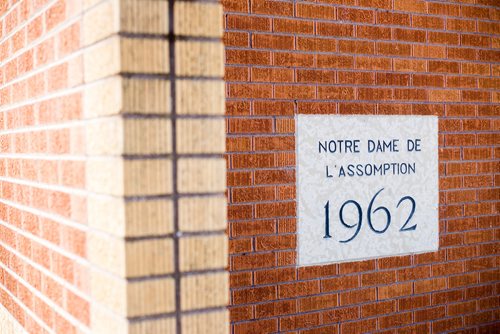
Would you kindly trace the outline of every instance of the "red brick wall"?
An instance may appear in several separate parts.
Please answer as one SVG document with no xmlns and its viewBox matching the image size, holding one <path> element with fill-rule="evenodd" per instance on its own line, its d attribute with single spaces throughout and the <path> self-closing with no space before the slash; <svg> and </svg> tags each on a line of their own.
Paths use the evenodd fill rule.
<svg viewBox="0 0 500 334">
<path fill-rule="evenodd" d="M 445 1 L 387 0 L 328 0 L 302 1 L 224 0 L 225 24 L 227 100 L 227 146 L 231 290 L 231 320 L 233 333 L 291 332 L 296 333 L 351 333 L 365 331 L 426 333 L 433 332 L 490 333 L 498 332 L 500 280 L 498 266 L 500 183 L 500 8 L 497 0 Z M 296 228 L 294 116 L 298 113 L 439 115 L 440 201 L 440 247 L 438 252 L 357 262 L 296 268 Z"/>
<path fill-rule="evenodd" d="M 86 258 L 86 217 L 84 144 L 83 133 L 79 121 L 82 117 L 82 89 L 83 77 L 81 48 L 81 11 L 82 1 L 62 0 L 1 0 L 0 5 L 0 302 L 29 333 L 53 332 L 72 333 L 89 326 L 88 273 Z M 8 331 L 6 322 L 0 328 Z"/>
</svg>

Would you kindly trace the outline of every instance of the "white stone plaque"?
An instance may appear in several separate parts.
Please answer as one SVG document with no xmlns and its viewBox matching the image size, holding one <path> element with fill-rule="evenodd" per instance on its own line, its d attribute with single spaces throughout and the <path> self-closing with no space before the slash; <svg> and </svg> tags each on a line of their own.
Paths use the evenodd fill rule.
<svg viewBox="0 0 500 334">
<path fill-rule="evenodd" d="M 437 250 L 439 245 L 438 202 L 438 122 L 436 116 L 377 116 L 297 115 L 296 122 L 298 229 L 298 262 L 300 266 L 331 263 L 424 252 Z"/>
</svg>

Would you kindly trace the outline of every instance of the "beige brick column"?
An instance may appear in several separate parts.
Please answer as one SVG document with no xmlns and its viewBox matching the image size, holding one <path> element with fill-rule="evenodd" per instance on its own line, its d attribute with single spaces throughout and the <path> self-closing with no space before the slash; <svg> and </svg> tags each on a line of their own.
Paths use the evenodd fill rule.
<svg viewBox="0 0 500 334">
<path fill-rule="evenodd" d="M 174 101 L 172 111 L 173 125 L 175 134 L 174 141 L 174 222 L 175 234 L 174 245 L 176 253 L 177 317 L 178 333 L 227 333 L 229 329 L 228 313 L 225 307 L 229 301 L 227 264 L 228 256 L 226 229 L 226 190 L 225 161 L 222 156 L 225 151 L 224 86 L 224 62 L 222 38 L 222 7 L 218 2 L 202 1 L 170 1 L 171 21 L 170 49 L 172 78 L 171 95 Z"/>
<path fill-rule="evenodd" d="M 227 333 L 230 325 L 227 312 L 228 292 L 225 181 L 225 140 L 222 25 L 222 8 L 218 2 L 143 0 L 119 0 L 97 1 L 87 0 L 83 38 L 88 47 L 84 54 L 85 82 L 84 110 L 89 121 L 85 128 L 87 155 L 87 188 L 93 195 L 89 196 L 87 208 L 90 228 L 88 250 L 91 267 L 91 329 L 96 333 Z"/>
</svg>

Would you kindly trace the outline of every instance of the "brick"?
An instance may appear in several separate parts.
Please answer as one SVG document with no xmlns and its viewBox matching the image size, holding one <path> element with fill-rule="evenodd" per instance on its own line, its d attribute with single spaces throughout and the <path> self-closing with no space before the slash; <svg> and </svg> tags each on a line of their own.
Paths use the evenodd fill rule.
<svg viewBox="0 0 500 334">
<path fill-rule="evenodd" d="M 466 20 L 455 18 L 447 18 L 446 21 L 446 26 L 447 30 L 452 30 L 466 32 L 475 32 L 476 30 L 476 22 L 473 20 Z"/>
<path fill-rule="evenodd" d="M 254 48 L 261 49 L 276 49 L 293 50 L 295 45 L 293 36 L 281 36 L 269 35 L 253 34 L 252 37 L 253 44 L 252 44 Z"/>
<path fill-rule="evenodd" d="M 251 16 L 235 15 L 227 15 L 226 28 L 229 29 L 241 30 L 252 31 L 271 31 L 271 20 L 268 18 Z"/>
<path fill-rule="evenodd" d="M 227 50 L 226 55 L 226 62 L 229 64 L 259 64 L 263 65 L 267 64 L 271 64 L 271 56 L 269 52 L 264 51 L 242 50 Z"/>
<path fill-rule="evenodd" d="M 427 3 L 424 1 L 418 1 L 402 0 L 394 4 L 394 9 L 400 11 L 406 11 L 423 13 L 427 13 Z"/>
<path fill-rule="evenodd" d="M 251 68 L 252 81 L 271 82 L 289 82 L 293 81 L 293 70 L 286 69 L 268 68 Z"/>
<path fill-rule="evenodd" d="M 240 98 L 250 97 L 259 98 L 270 98 L 272 95 L 272 86 L 265 84 L 231 84 L 229 87 L 229 94 L 231 97 Z"/>
<path fill-rule="evenodd" d="M 438 87 L 444 87 L 445 83 L 444 76 L 440 75 L 415 74 L 412 77 L 413 81 L 413 85 L 417 86 Z M 452 87 L 456 87 L 454 86 L 449 86 Z"/>
<path fill-rule="evenodd" d="M 434 279 L 418 281 L 414 282 L 415 293 L 424 293 L 434 291 L 442 290 L 446 288 L 446 279 L 444 278 L 438 278 Z"/>
<path fill-rule="evenodd" d="M 375 261 L 371 260 L 365 260 L 367 261 L 363 261 L 344 263 L 340 263 L 339 266 L 339 272 L 341 275 L 355 273 L 359 272 L 375 270 Z"/>
<path fill-rule="evenodd" d="M 478 57 L 476 50 L 468 48 L 448 48 L 448 56 L 451 60 L 452 59 L 471 60 L 472 61 L 477 59 Z"/>
<path fill-rule="evenodd" d="M 281 300 L 281 298 L 288 298 L 292 297 L 310 295 L 319 293 L 319 281 L 308 281 L 306 282 L 301 282 L 289 284 L 281 285 L 278 286 L 278 296 Z"/>
<path fill-rule="evenodd" d="M 412 51 L 411 50 L 411 45 L 407 44 L 385 43 L 377 43 L 377 54 L 384 55 L 391 55 L 406 56 L 410 56 Z"/>
<path fill-rule="evenodd" d="M 385 284 L 390 284 L 395 282 L 396 280 L 396 272 L 394 271 L 389 271 L 387 272 L 382 272 L 367 274 L 363 274 L 361 277 L 362 286 L 378 285 Z"/>
<path fill-rule="evenodd" d="M 450 318 L 436 321 L 432 323 L 432 330 L 435 331 L 439 332 L 451 330 L 461 328 L 462 326 L 462 318 L 458 317 L 454 318 Z"/>
<path fill-rule="evenodd" d="M 293 235 L 281 235 L 279 236 L 265 236 L 256 238 L 255 243 L 255 249 L 258 251 L 271 250 L 294 249 L 296 248 L 296 237 Z"/>
<path fill-rule="evenodd" d="M 395 28 L 397 29 L 393 29 L 393 38 L 397 40 L 399 40 L 411 42 L 424 42 L 426 39 L 426 32 L 421 30 L 411 30 L 403 29 Z"/>
<path fill-rule="evenodd" d="M 354 36 L 354 27 L 353 25 L 343 24 L 338 24 L 322 22 L 318 22 L 316 26 L 317 26 L 317 31 L 319 35 L 329 36 L 352 37 Z"/>
<path fill-rule="evenodd" d="M 297 70 L 297 81 L 307 83 L 335 83 L 335 72 L 326 70 Z"/>
<path fill-rule="evenodd" d="M 432 29 L 437 29 L 441 30 L 444 28 L 444 24 L 445 20 L 443 18 L 431 16 L 425 16 L 413 15 L 412 18 L 412 26 L 417 28 Z"/>
<path fill-rule="evenodd" d="M 266 101 L 254 101 L 254 113 L 257 115 L 294 115 L 294 107 L 293 102 Z"/>
<path fill-rule="evenodd" d="M 232 266 L 233 270 L 255 269 L 258 268 L 268 268 L 274 266 L 276 261 L 275 255 L 271 253 L 265 253 L 263 254 L 249 254 L 238 256 L 232 258 Z"/>
<path fill-rule="evenodd" d="M 285 16 L 289 16 L 293 14 L 293 4 L 284 2 L 277 2 L 266 0 L 258 0 L 251 3 L 251 13 L 278 15 Z"/>
<path fill-rule="evenodd" d="M 342 277 L 326 279 L 323 279 L 321 283 L 321 288 L 323 292 L 343 290 L 353 289 L 361 286 L 360 285 L 358 276 L 346 276 Z"/>
<path fill-rule="evenodd" d="M 375 58 L 363 57 L 359 56 L 361 57 L 356 57 L 356 68 L 360 69 L 373 70 L 391 70 L 392 68 L 392 63 L 391 59 L 387 58 Z"/>
<path fill-rule="evenodd" d="M 180 269 L 183 271 L 190 271 L 208 269 L 212 269 L 225 268 L 227 265 L 226 253 L 227 255 L 227 239 L 225 235 L 214 235 L 216 236 L 204 237 L 186 237 L 181 239 L 179 247 L 180 251 L 179 259 L 180 263 Z M 197 249 L 201 252 L 192 252 Z"/>
<path fill-rule="evenodd" d="M 396 309 L 396 302 L 394 301 L 381 301 L 383 302 L 379 302 L 371 304 L 366 304 L 361 306 L 361 316 L 364 318 L 373 316 L 378 315 L 393 313 Z"/>
<path fill-rule="evenodd" d="M 199 333 L 203 331 L 206 331 L 218 333 L 219 332 L 224 334 L 229 332 L 229 326 L 220 324 L 227 324 L 229 321 L 229 313 L 225 310 L 223 311 L 217 311 L 187 315 L 182 317 L 182 331 L 192 333 Z"/>
<path fill-rule="evenodd" d="M 377 320 L 375 319 L 365 319 L 367 320 L 363 320 L 354 322 L 342 323 L 341 326 L 341 332 L 352 333 L 361 333 L 365 332 L 367 329 L 372 329 L 376 328 L 377 324 Z"/>
<path fill-rule="evenodd" d="M 319 325 L 320 321 L 318 313 L 308 313 L 310 314 L 297 315 L 288 317 L 284 317 L 280 318 L 280 328 L 283 330 L 291 330 L 299 328 L 305 328 L 314 326 Z"/>
<path fill-rule="evenodd" d="M 272 220 L 261 220 L 250 223 L 248 222 L 232 223 L 232 236 L 250 236 L 264 234 L 271 234 L 276 232 L 276 222 Z"/>
<path fill-rule="evenodd" d="M 374 54 L 375 52 L 375 44 L 372 42 L 360 41 L 356 41 L 342 40 L 340 41 L 339 42 L 339 51 L 343 53 L 367 54 Z"/>
<path fill-rule="evenodd" d="M 377 13 L 377 18 L 376 16 L 377 22 L 378 24 L 387 25 L 391 25 L 410 26 L 410 15 L 406 14 L 397 13 L 393 13 L 388 11 L 382 11 Z"/>
<path fill-rule="evenodd" d="M 253 311 L 251 306 L 244 306 L 240 307 L 232 307 L 229 309 L 230 315 L 229 322 L 234 322 L 246 320 L 250 320 L 251 319 L 253 315 Z"/>
<path fill-rule="evenodd" d="M 446 56 L 446 47 L 442 46 L 426 45 L 428 44 L 424 45 L 413 45 L 413 54 L 415 57 L 426 58 L 445 58 Z"/>
<path fill-rule="evenodd" d="M 270 284 L 275 283 L 292 281 L 296 279 L 295 269 L 291 268 L 274 268 L 272 269 L 255 271 L 255 280 L 256 284 Z"/>
<path fill-rule="evenodd" d="M 267 318 L 270 314 L 275 315 L 283 315 L 292 314 L 297 312 L 296 302 L 292 300 L 288 300 L 284 301 L 274 302 L 264 304 L 256 305 L 256 318 Z"/>
<path fill-rule="evenodd" d="M 364 10 L 348 8 L 338 8 L 338 19 L 342 21 L 350 21 L 364 23 L 375 23 L 375 14 L 373 11 L 369 10 Z"/>
<path fill-rule="evenodd" d="M 383 40 L 387 40 L 391 39 L 391 30 L 390 28 L 374 26 L 357 26 L 356 29 L 356 36 L 359 38 L 375 38 Z"/>
<path fill-rule="evenodd" d="M 335 19 L 335 10 L 333 7 L 317 5 L 301 3 L 296 4 L 296 17 L 308 18 L 329 19 Z"/>
<path fill-rule="evenodd" d="M 277 331 L 278 327 L 278 319 L 265 319 L 267 320 L 262 320 L 239 324 L 235 324 L 234 330 L 235 334 L 248 334 L 262 332 L 268 332 Z"/>
<path fill-rule="evenodd" d="M 333 52 L 337 50 L 337 41 L 332 39 L 322 38 L 297 37 L 297 49 L 300 50 L 314 51 L 327 52 Z"/>
<path fill-rule="evenodd" d="M 224 306 L 228 304 L 228 295 L 224 288 L 228 283 L 228 273 L 215 273 L 213 274 L 193 275 L 187 276 L 181 279 L 181 309 L 188 310 Z"/>
<path fill-rule="evenodd" d="M 412 323 L 412 316 L 411 312 L 407 312 L 409 313 L 401 313 L 393 315 L 386 316 L 379 319 L 379 324 L 380 328 L 384 329 L 385 328 L 397 327 L 408 324 Z"/>
<path fill-rule="evenodd" d="M 299 306 L 299 310 L 302 312 L 317 310 L 336 307 L 338 305 L 337 298 L 337 294 L 330 294 L 328 295 L 323 295 L 304 298 L 299 299 L 298 302 Z"/>
<path fill-rule="evenodd" d="M 297 33 L 308 34 L 312 34 L 314 30 L 314 22 L 299 20 L 294 20 L 286 18 L 280 19 L 282 18 L 274 18 L 273 21 L 273 27 L 274 31 L 279 32 Z"/>
<path fill-rule="evenodd" d="M 354 58 L 351 56 L 346 56 L 328 55 L 318 54 L 317 57 L 317 61 L 318 67 L 327 68 L 352 68 L 352 67 L 354 63 Z"/>
<path fill-rule="evenodd" d="M 354 304 L 362 303 L 376 300 L 376 293 L 375 288 L 371 288 L 369 289 L 364 289 L 351 291 L 340 293 L 340 305 L 343 306 Z"/>
<path fill-rule="evenodd" d="M 431 300 L 430 295 L 420 295 L 422 296 L 417 296 L 399 299 L 398 298 L 397 304 L 398 302 L 398 309 L 401 311 L 412 310 L 414 309 L 427 307 L 431 305 Z"/>
<path fill-rule="evenodd" d="M 355 319 L 359 319 L 360 315 L 359 307 L 346 307 L 344 308 L 336 308 L 322 313 L 323 317 L 325 323 L 335 323 L 342 322 Z"/>
<path fill-rule="evenodd" d="M 358 98 L 361 100 L 391 100 L 393 95 L 393 90 L 391 89 L 380 89 L 374 88 L 376 89 L 368 88 L 358 88 Z"/>
<path fill-rule="evenodd" d="M 355 95 L 354 89 L 349 87 L 331 86 L 321 86 L 318 90 L 318 97 L 322 99 L 337 100 L 350 100 L 354 99 Z"/>
<path fill-rule="evenodd" d="M 314 62 L 314 55 L 306 54 L 284 53 L 273 53 L 273 64 L 278 66 L 297 67 L 309 67 L 313 66 Z"/>
<path fill-rule="evenodd" d="M 236 46 L 245 47 L 249 46 L 249 34 L 245 32 L 226 32 L 228 31 L 224 32 L 223 41 L 226 46 Z"/>
<path fill-rule="evenodd" d="M 248 3 L 245 1 L 239 0 L 235 1 L 229 0 L 222 0 L 221 2 L 223 6 L 225 12 L 248 12 L 249 8 Z"/>
<path fill-rule="evenodd" d="M 378 292 L 378 298 L 379 300 L 392 298 L 410 295 L 413 291 L 412 283 L 405 283 L 401 284 L 398 284 L 390 286 L 382 286 L 377 288 Z"/>
<path fill-rule="evenodd" d="M 427 62 L 424 60 L 410 60 L 394 59 L 394 69 L 398 71 L 411 72 L 425 72 L 427 67 Z"/>
<path fill-rule="evenodd" d="M 459 35 L 455 33 L 434 32 L 430 31 L 428 35 L 428 39 L 430 43 L 442 44 L 451 45 L 458 45 L 459 43 Z"/>
<path fill-rule="evenodd" d="M 455 102 L 460 101 L 460 91 L 454 90 L 433 90 L 429 92 L 429 97 L 431 101 L 441 102 L 445 101 L 450 102 Z"/>
</svg>

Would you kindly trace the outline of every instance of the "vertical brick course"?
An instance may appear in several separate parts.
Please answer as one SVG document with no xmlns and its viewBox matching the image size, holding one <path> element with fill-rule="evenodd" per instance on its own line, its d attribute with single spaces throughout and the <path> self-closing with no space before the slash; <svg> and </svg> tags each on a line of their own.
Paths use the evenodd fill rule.
<svg viewBox="0 0 500 334">
<path fill-rule="evenodd" d="M 493 1 L 446 2 L 442 1 L 322 1 L 265 1 L 223 0 L 225 22 L 227 146 L 230 255 L 231 333 L 355 333 L 360 332 L 409 333 L 475 331 L 490 333 L 498 327 L 498 274 L 495 249 L 498 242 L 499 167 L 498 74 L 499 6 Z M 440 248 L 438 252 L 357 262 L 299 268 L 295 268 L 295 168 L 294 117 L 296 113 L 439 115 L 440 203 Z"/>
</svg>

